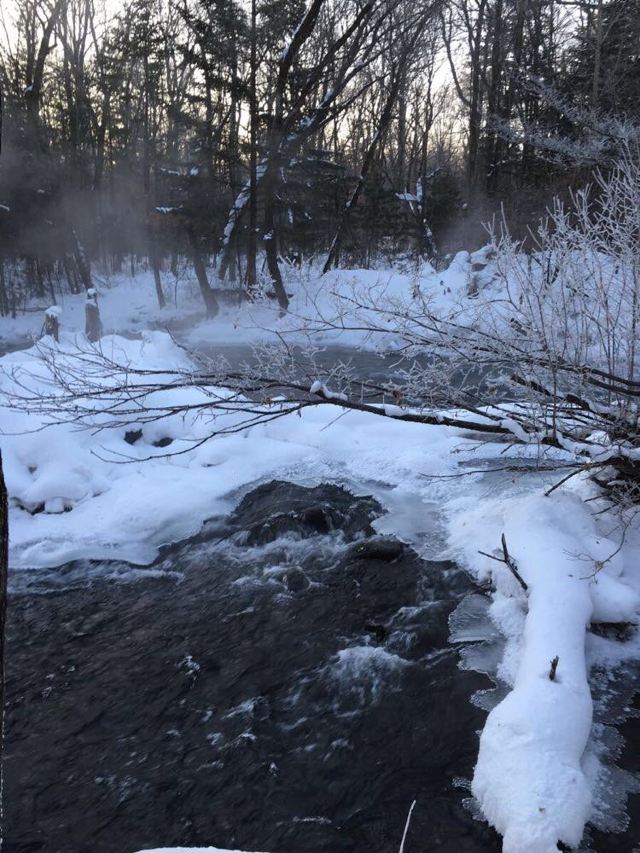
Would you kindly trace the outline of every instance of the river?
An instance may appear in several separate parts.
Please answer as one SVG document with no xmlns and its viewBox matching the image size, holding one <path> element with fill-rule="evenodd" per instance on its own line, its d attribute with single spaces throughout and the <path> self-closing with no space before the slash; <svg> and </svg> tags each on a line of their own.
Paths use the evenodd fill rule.
<svg viewBox="0 0 640 853">
<path fill-rule="evenodd" d="M 4 850 L 8 853 L 126 853 L 159 846 L 217 846 L 279 853 L 397 853 L 409 809 L 416 800 L 404 853 L 498 853 L 500 840 L 470 809 L 468 786 L 477 752 L 477 734 L 487 713 L 470 699 L 493 684 L 486 675 L 459 667 L 459 647 L 449 643 L 449 614 L 475 591 L 468 577 L 452 563 L 424 560 L 409 546 L 374 529 L 383 510 L 373 497 L 356 495 L 336 485 L 302 486 L 275 481 L 236 495 L 237 509 L 227 518 L 213 518 L 195 539 L 166 547 L 152 566 L 141 569 L 118 563 L 77 562 L 54 570 L 22 572 L 12 579 L 9 624 Z M 628 831 L 616 834 L 592 833 L 591 849 L 603 853 L 631 853 L 640 836 L 637 795 Z M 622 728 L 628 743 L 621 760 L 632 770 L 638 770 L 639 724 L 632 720 Z M 370 354 L 356 354 L 357 367 L 373 379 L 387 378 L 389 361 Z M 485 642 L 489 659 L 500 646 Z"/>
</svg>

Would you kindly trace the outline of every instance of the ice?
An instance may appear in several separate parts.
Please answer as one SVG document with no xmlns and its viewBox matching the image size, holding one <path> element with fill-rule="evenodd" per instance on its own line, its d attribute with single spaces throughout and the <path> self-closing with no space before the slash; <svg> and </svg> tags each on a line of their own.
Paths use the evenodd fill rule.
<svg viewBox="0 0 640 853">
<path fill-rule="evenodd" d="M 504 644 L 499 642 L 495 642 L 489 643 L 475 643 L 460 649 L 460 658 L 459 665 L 462 670 L 473 671 L 493 676 L 497 673 L 504 654 Z"/>
<path fill-rule="evenodd" d="M 464 597 L 449 617 L 450 642 L 461 645 L 459 652 L 459 665 L 461 669 L 485 674 L 494 680 L 495 687 L 474 692 L 471 700 L 473 704 L 489 712 L 505 698 L 509 688 L 498 678 L 497 673 L 501 667 L 505 652 L 505 639 L 491 618 L 491 601 L 487 596 L 471 593 Z"/>
<path fill-rule="evenodd" d="M 637 691 L 640 666 L 635 662 L 614 667 L 598 665 L 593 668 L 590 679 L 594 704 L 594 722 L 585 757 L 585 764 L 593 786 L 593 811 L 589 822 L 598 829 L 612 833 L 624 831 L 628 825 L 627 801 L 630 794 L 640 794 L 640 774 L 630 772 L 617 765 L 625 748 L 624 739 L 616 726 L 628 719 L 640 715 L 633 707 L 633 700 Z"/>
<path fill-rule="evenodd" d="M 504 655 L 504 639 L 492 621 L 490 615 L 491 600 L 486 597 L 476 594 L 468 594 L 458 605 L 449 618 L 450 642 L 464 644 L 459 651 L 460 658 L 459 665 L 461 669 L 468 670 L 495 676 L 498 670 Z"/>
<path fill-rule="evenodd" d="M 489 689 L 476 691 L 471 698 L 471 702 L 477 707 L 489 713 L 504 699 L 508 692 L 506 685 L 500 685 Z"/>
<path fill-rule="evenodd" d="M 490 612 L 491 601 L 488 597 L 477 594 L 469 594 L 459 603 L 449 618 L 450 642 L 458 643 L 491 641 L 502 637 L 491 619 Z"/>
<path fill-rule="evenodd" d="M 593 802 L 590 822 L 595 828 L 607 833 L 619 833 L 625 831 L 629 825 L 630 817 L 627 810 L 628 798 L 631 794 L 640 794 L 640 777 L 611 763 L 604 763 L 595 755 L 586 754 L 585 763 L 593 774 Z"/>
<path fill-rule="evenodd" d="M 378 499 L 385 509 L 385 513 L 373 521 L 373 527 L 380 535 L 392 535 L 413 546 L 419 548 L 422 552 L 427 549 L 433 558 L 442 551 L 445 543 L 439 505 L 434 501 L 426 499 L 422 489 L 411 488 L 408 484 L 401 484 L 394 488 L 382 488 L 377 484 L 372 483 L 370 487 L 372 495 Z"/>
</svg>

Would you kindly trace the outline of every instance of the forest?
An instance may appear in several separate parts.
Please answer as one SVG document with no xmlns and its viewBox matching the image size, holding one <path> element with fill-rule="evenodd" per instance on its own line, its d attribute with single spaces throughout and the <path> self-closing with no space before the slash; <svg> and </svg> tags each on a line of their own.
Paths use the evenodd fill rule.
<svg viewBox="0 0 640 853">
<path fill-rule="evenodd" d="M 142 266 L 155 271 L 159 303 L 165 299 L 157 271 L 213 265 L 217 282 L 251 291 L 263 280 L 286 308 L 280 265 L 312 260 L 324 266 L 372 266 L 381 258 L 426 258 L 441 266 L 451 252 L 486 243 L 485 223 L 503 210 L 518 235 L 544 211 L 553 194 L 569 194 L 616 142 L 613 120 L 634 123 L 638 109 L 640 23 L 635 0 L 494 0 L 325 2 L 234 2 L 230 0 L 138 0 L 125 4 L 95 0 L 22 0 L 3 4 L 0 76 L 4 98 L 4 157 L 0 181 L 0 312 L 19 312 L 31 295 L 55 299 L 57 291 L 88 288 L 91 264 L 110 272 Z"/>
</svg>

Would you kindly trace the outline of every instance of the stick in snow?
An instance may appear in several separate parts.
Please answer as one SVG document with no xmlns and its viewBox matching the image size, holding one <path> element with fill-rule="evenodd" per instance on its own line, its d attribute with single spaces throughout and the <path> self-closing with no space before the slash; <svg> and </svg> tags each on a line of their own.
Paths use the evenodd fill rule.
<svg viewBox="0 0 640 853">
<path fill-rule="evenodd" d="M 525 592 L 528 592 L 528 586 L 520 574 L 518 570 L 516 562 L 508 551 L 505 535 L 503 532 L 501 539 L 503 554 L 502 558 L 487 553 L 483 551 L 477 552 L 489 558 L 505 564 L 509 569 Z"/>
<path fill-rule="evenodd" d="M 404 853 L 404 847 L 407 836 L 410 823 L 413 811 L 416 804 L 416 800 L 414 800 L 411 805 L 408 814 L 404 829 L 403 835 L 400 846 L 399 853 Z"/>
<path fill-rule="evenodd" d="M 556 655 L 552 660 L 550 664 L 549 680 L 555 681 L 556 672 L 559 661 L 559 657 Z"/>
</svg>

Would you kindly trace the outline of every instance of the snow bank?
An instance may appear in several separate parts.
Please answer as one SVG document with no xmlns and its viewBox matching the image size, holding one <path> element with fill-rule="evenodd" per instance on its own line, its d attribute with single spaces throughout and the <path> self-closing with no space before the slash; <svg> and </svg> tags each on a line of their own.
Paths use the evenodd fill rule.
<svg viewBox="0 0 640 853">
<path fill-rule="evenodd" d="M 173 414 L 180 406 L 209 404 L 208 392 L 185 383 L 151 394 L 146 403 L 167 409 L 158 420 L 148 421 L 144 410 L 119 417 L 117 428 L 103 429 L 112 417 L 107 398 L 93 420 L 95 429 L 79 429 L 74 423 L 55 423 L 41 415 L 21 412 L 9 404 L 0 409 L 1 443 L 10 500 L 12 568 L 54 567 L 74 559 L 121 559 L 141 566 L 154 560 L 160 546 L 195 535 L 206 519 L 229 512 L 232 503 L 227 497 L 233 491 L 268 478 L 285 477 L 303 482 L 320 478 L 360 484 L 368 479 L 383 484 L 414 483 L 418 491 L 423 473 L 449 470 L 454 436 L 441 427 L 427 432 L 419 424 L 396 424 L 373 415 L 351 411 L 336 420 L 336 408 L 324 405 L 240 432 L 208 438 L 214 429 L 236 427 L 242 415 L 231 412 L 214 415 L 205 409 Z M 189 371 L 190 360 L 165 332 L 145 332 L 139 341 L 108 335 L 101 341 L 102 350 L 117 363 L 130 365 L 129 382 L 134 384 L 146 378 L 135 371 L 157 370 L 154 380 L 163 381 L 165 370 Z M 21 382 L 37 393 L 50 394 L 52 377 L 37 348 L 10 354 L 1 359 L 0 392 L 16 391 Z M 73 364 L 74 335 L 65 334 L 58 347 L 49 339 L 42 343 L 54 351 L 58 370 Z M 77 338 L 89 355 L 85 340 Z"/>
<path fill-rule="evenodd" d="M 490 576 L 497 590 L 489 612 L 509 642 L 498 674 L 514 689 L 490 713 L 480 739 L 480 752 L 471 788 L 487 820 L 504 836 L 504 853 L 549 853 L 557 850 L 558 840 L 577 847 L 591 813 L 592 781 L 585 772 L 584 758 L 592 721 L 592 705 L 585 654 L 585 632 L 592 618 L 606 616 L 607 621 L 637 621 L 640 598 L 624 581 L 615 558 L 602 566 L 605 555 L 615 553 L 617 545 L 599 534 L 587 506 L 576 495 L 561 493 L 547 497 L 535 495 L 488 500 L 471 508 L 458 502 L 459 513 L 451 516 L 451 539 L 454 552 L 479 578 Z M 528 590 L 526 594 L 505 565 L 477 554 L 478 549 L 501 556 L 497 548 L 502 532 Z M 551 660 L 559 658 L 555 680 L 550 679 Z"/>
</svg>

